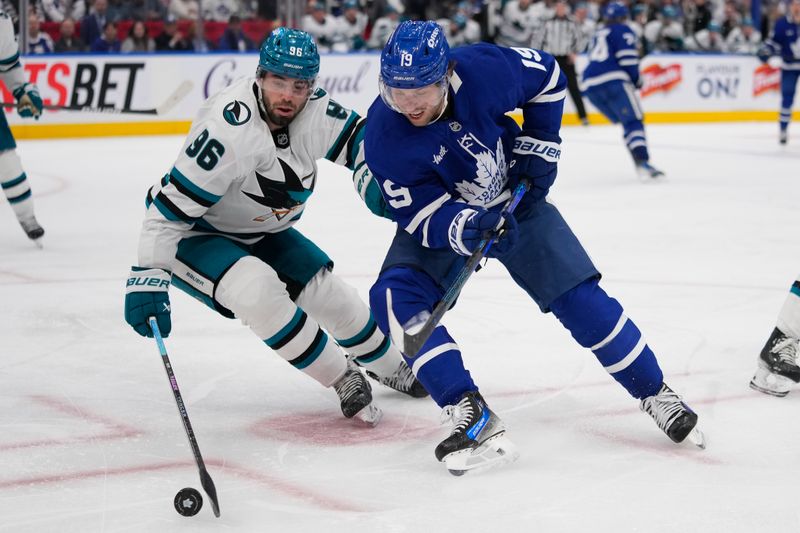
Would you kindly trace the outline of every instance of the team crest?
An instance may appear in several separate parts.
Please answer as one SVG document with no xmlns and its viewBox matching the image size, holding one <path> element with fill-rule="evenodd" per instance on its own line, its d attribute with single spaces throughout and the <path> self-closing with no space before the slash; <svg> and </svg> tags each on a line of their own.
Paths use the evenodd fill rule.
<svg viewBox="0 0 800 533">
<path fill-rule="evenodd" d="M 252 114 L 248 106 L 244 102 L 237 100 L 228 103 L 223 110 L 223 116 L 226 122 L 234 126 L 242 125 L 250 119 Z"/>
<path fill-rule="evenodd" d="M 462 127 L 460 123 L 456 121 L 453 121 L 448 124 L 451 130 L 451 131 L 456 132 L 461 131 Z"/>
</svg>

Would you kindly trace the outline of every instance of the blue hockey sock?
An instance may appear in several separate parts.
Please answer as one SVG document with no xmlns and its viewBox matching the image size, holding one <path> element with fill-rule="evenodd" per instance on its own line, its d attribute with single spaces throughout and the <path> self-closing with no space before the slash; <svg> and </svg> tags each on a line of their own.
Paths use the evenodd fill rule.
<svg viewBox="0 0 800 533">
<path fill-rule="evenodd" d="M 599 287 L 597 278 L 582 283 L 556 299 L 550 306 L 553 313 L 569 331 L 579 344 L 592 350 L 598 360 L 614 379 L 622 385 L 635 398 L 641 399 L 657 393 L 663 381 L 663 375 L 654 354 L 633 321 L 626 317 L 620 304 Z"/>
</svg>

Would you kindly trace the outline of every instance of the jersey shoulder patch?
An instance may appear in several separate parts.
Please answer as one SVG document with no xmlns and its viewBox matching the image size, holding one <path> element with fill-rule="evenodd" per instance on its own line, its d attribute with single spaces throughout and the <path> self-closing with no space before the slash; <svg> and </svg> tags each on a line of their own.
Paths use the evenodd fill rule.
<svg viewBox="0 0 800 533">
<path fill-rule="evenodd" d="M 225 105 L 223 109 L 222 116 L 227 123 L 233 126 L 239 126 L 248 122 L 253 117 L 253 112 L 247 104 L 241 100 L 232 100 Z"/>
</svg>

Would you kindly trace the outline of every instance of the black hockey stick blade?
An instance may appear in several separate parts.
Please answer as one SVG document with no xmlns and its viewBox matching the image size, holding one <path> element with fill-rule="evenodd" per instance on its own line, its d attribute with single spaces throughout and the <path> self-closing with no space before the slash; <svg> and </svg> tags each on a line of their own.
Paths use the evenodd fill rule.
<svg viewBox="0 0 800 533">
<path fill-rule="evenodd" d="M 213 512 L 216 518 L 220 518 L 220 510 L 215 485 L 209 473 L 205 468 L 200 468 L 200 478 L 202 487 L 204 491 L 208 496 L 211 502 Z"/>
<path fill-rule="evenodd" d="M 146 115 L 162 115 L 167 113 L 184 98 L 187 96 L 194 86 L 193 82 L 189 80 L 184 80 L 176 89 L 173 93 L 166 98 L 164 102 L 157 107 L 150 109 L 122 109 L 111 107 L 96 107 L 88 105 L 70 105 L 44 104 L 44 108 L 48 110 L 57 110 L 118 115 L 123 114 Z M 17 104 L 13 102 L 2 102 L 3 108 L 15 108 Z"/>
<path fill-rule="evenodd" d="M 482 239 L 475 251 L 468 257 L 467 261 L 441 299 L 424 322 L 417 325 L 412 325 L 407 331 L 400 323 L 393 311 L 391 290 L 387 288 L 387 311 L 391 340 L 404 355 L 411 358 L 416 357 L 420 350 L 436 328 L 444 315 L 456 300 L 466 282 L 478 266 L 481 261 L 502 232 L 502 228 L 490 233 Z M 524 195 L 530 189 L 530 183 L 526 180 L 522 180 L 516 187 L 503 210 L 504 215 L 512 213 Z"/>
</svg>

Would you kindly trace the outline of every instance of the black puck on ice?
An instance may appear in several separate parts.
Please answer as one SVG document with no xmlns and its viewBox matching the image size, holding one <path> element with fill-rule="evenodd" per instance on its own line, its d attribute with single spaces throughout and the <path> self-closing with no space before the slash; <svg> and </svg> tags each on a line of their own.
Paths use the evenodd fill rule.
<svg viewBox="0 0 800 533">
<path fill-rule="evenodd" d="M 193 488 L 189 488 L 187 487 L 180 490 L 176 495 L 174 499 L 174 506 L 176 511 L 183 516 L 194 516 L 199 512 L 203 504 L 203 500 L 200 492 Z"/>
</svg>

